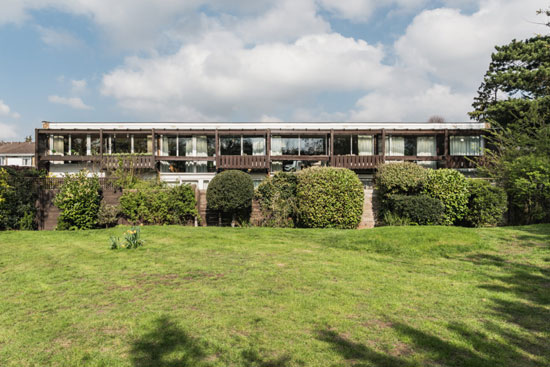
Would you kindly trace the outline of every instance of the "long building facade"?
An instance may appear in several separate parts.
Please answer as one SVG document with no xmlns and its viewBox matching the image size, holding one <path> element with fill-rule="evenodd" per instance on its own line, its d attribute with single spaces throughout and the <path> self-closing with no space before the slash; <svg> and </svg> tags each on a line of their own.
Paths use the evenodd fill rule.
<svg viewBox="0 0 550 367">
<path fill-rule="evenodd" d="M 409 161 L 433 168 L 449 168 L 468 170 L 474 167 L 471 162 L 483 154 L 485 124 L 472 122 L 452 123 L 286 123 L 279 122 L 213 123 L 112 122 L 43 122 L 43 127 L 36 130 L 35 161 L 37 167 L 47 169 L 54 177 L 87 169 L 102 176 L 122 165 L 140 170 L 141 174 L 158 175 L 164 181 L 176 184 L 183 183 L 196 184 L 199 189 L 205 189 L 216 173 L 228 169 L 236 169 L 248 171 L 257 185 L 266 175 L 279 171 L 295 171 L 312 166 L 344 167 L 355 171 L 363 181 L 369 181 L 379 165 L 386 162 Z"/>
</svg>

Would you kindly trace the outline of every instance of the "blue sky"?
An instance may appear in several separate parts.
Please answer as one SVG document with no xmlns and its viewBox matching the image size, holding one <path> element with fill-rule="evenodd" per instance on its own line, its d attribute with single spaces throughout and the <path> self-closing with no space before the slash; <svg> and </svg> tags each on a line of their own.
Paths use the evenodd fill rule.
<svg viewBox="0 0 550 367">
<path fill-rule="evenodd" d="M 124 0 L 3 0 L 0 4 L 0 140 L 17 140 L 32 134 L 42 120 L 61 121 L 424 121 L 433 115 L 441 115 L 449 121 L 466 120 L 471 103 L 488 64 L 494 45 L 532 36 L 546 29 L 533 23 L 536 10 L 548 4 L 539 0 L 278 0 L 244 0 L 237 2 L 217 0 L 160 1 Z"/>
</svg>

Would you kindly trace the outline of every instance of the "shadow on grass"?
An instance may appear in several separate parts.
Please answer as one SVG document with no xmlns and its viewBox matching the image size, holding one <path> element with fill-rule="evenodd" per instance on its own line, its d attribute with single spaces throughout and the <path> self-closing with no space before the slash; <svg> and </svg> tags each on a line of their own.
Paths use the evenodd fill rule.
<svg viewBox="0 0 550 367">
<path fill-rule="evenodd" d="M 164 316 L 156 320 L 154 329 L 134 342 L 131 349 L 131 356 L 134 366 L 139 367 L 160 367 L 199 366 L 203 365 L 204 360 L 207 356 L 202 345 L 196 339 L 192 337 Z"/>
<path fill-rule="evenodd" d="M 133 343 L 131 350 L 131 357 L 134 367 L 160 367 L 211 366 L 215 360 L 222 358 L 218 353 L 212 354 L 204 343 L 191 336 L 167 317 L 163 316 L 156 320 L 153 330 L 145 334 Z M 292 361 L 291 356 L 285 355 L 281 357 L 270 358 L 262 357 L 258 352 L 253 349 L 248 349 L 241 353 L 238 365 L 249 367 L 287 367 Z M 302 365 L 298 361 L 297 365 Z"/>
<path fill-rule="evenodd" d="M 484 320 L 481 327 L 474 328 L 463 323 L 448 323 L 443 337 L 400 322 L 388 322 L 399 336 L 401 343 L 406 343 L 407 354 L 395 355 L 391 352 L 382 352 L 360 343 L 355 342 L 332 330 L 320 330 L 317 335 L 318 339 L 330 344 L 332 349 L 340 354 L 342 358 L 354 361 L 354 366 L 410 366 L 423 365 L 484 367 L 489 366 L 550 366 L 550 268 L 517 263 L 500 256 L 481 254 L 466 257 L 466 260 L 487 268 L 486 276 L 490 277 L 491 282 L 478 286 L 487 290 L 491 293 L 486 310 L 479 317 Z M 498 267 L 498 273 L 492 273 L 494 265 Z"/>
</svg>

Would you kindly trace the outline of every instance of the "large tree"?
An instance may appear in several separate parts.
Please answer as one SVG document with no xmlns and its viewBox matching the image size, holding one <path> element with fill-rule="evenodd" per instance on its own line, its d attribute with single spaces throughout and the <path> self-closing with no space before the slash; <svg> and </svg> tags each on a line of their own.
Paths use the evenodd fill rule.
<svg viewBox="0 0 550 367">
<path fill-rule="evenodd" d="M 513 40 L 510 44 L 496 47 L 496 52 L 492 54 L 492 60 L 473 104 L 474 110 L 469 115 L 476 120 L 489 123 L 492 127 L 489 138 L 490 149 L 486 154 L 485 164 L 481 168 L 504 187 L 508 193 L 510 208 L 509 219 L 516 223 L 550 222 L 550 36 L 539 35 L 523 41 Z M 550 10 L 541 10 L 537 13 L 550 16 Z"/>
<path fill-rule="evenodd" d="M 521 41 L 513 40 L 510 44 L 496 47 L 496 52 L 492 54 L 492 60 L 486 73 L 473 104 L 474 110 L 469 115 L 476 120 L 491 123 L 497 123 L 504 128 L 520 119 L 531 109 L 534 102 L 540 114 L 548 115 L 550 111 L 550 36 L 539 36 Z"/>
</svg>

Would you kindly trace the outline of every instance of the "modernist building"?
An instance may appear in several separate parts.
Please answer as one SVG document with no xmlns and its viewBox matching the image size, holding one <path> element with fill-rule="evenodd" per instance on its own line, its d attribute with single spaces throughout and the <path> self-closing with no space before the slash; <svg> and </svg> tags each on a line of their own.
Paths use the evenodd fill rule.
<svg viewBox="0 0 550 367">
<path fill-rule="evenodd" d="M 448 167 L 458 169 L 469 169 L 473 167 L 470 159 L 481 155 L 484 147 L 483 132 L 485 124 L 468 122 L 460 123 L 239 123 L 171 123 L 43 122 L 43 128 L 36 130 L 36 167 L 47 168 L 52 175 L 60 175 L 77 172 L 85 168 L 102 175 L 116 168 L 120 163 L 154 174 L 159 174 L 162 180 L 174 183 L 193 183 L 203 190 L 218 171 L 229 169 L 245 170 L 251 174 L 255 183 L 259 183 L 265 175 L 279 171 L 293 171 L 312 166 L 325 166 L 344 167 L 354 170 L 362 180 L 369 180 L 379 164 L 386 162 L 399 161 L 410 161 L 434 168 Z"/>
<path fill-rule="evenodd" d="M 35 143 L 31 142 L 0 142 L 0 166 L 8 166 L 29 167 L 33 167 L 35 164 Z"/>
</svg>

